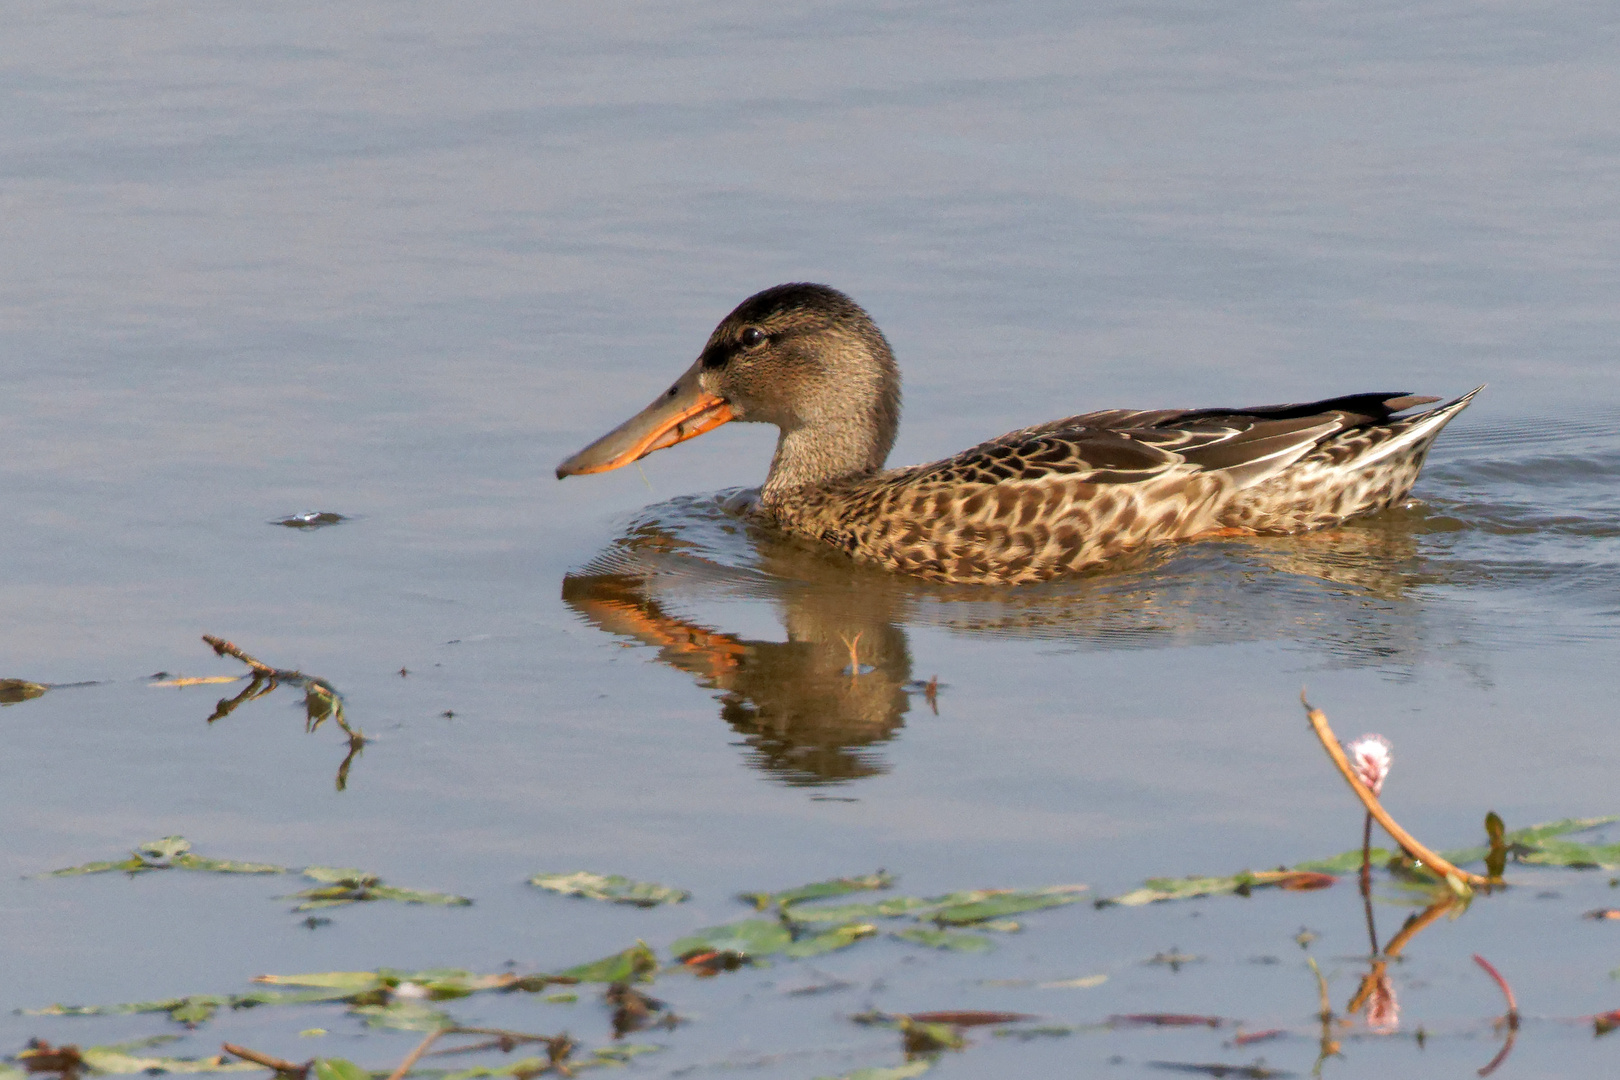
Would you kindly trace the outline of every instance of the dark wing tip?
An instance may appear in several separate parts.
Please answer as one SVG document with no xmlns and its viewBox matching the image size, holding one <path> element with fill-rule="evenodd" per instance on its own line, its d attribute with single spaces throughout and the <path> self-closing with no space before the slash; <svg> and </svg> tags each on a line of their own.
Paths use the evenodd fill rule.
<svg viewBox="0 0 1620 1080">
<path fill-rule="evenodd" d="M 1430 404 L 1441 400 L 1440 396 L 1416 395 L 1405 394 L 1387 398 L 1382 401 L 1382 406 L 1392 414 L 1422 405 Z"/>
</svg>

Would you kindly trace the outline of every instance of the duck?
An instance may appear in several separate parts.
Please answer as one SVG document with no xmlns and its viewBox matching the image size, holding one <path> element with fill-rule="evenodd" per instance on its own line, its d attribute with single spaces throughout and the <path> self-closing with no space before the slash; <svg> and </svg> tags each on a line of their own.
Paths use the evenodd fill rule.
<svg viewBox="0 0 1620 1080">
<path fill-rule="evenodd" d="M 826 285 L 797 281 L 768 288 L 744 300 L 717 325 L 693 365 L 647 407 L 557 466 L 557 478 L 614 470 L 732 421 L 774 424 L 780 431 L 766 479 L 744 512 L 760 524 L 839 551 L 859 563 L 946 584 L 1020 585 L 1073 575 L 1150 545 L 1237 536 L 1302 533 L 1387 509 L 1407 497 L 1438 434 L 1484 387 L 1426 411 L 1409 412 L 1441 399 L 1402 392 L 1353 394 L 1312 402 L 1240 408 L 1112 409 L 1084 413 L 1008 432 L 940 461 L 886 469 L 901 417 L 900 375 L 890 344 L 868 313 L 849 296 Z"/>
</svg>

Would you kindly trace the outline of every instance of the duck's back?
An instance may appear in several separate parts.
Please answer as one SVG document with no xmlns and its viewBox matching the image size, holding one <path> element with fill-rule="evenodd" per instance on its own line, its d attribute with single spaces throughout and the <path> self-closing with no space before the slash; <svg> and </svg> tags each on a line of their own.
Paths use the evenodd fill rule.
<svg viewBox="0 0 1620 1080">
<path fill-rule="evenodd" d="M 1435 436 L 1478 390 L 1435 410 L 1397 419 L 1396 412 L 1436 400 L 1399 394 L 1366 394 L 1311 403 L 1232 409 L 1093 412 L 1014 431 L 936 463 L 845 479 L 795 492 L 792 499 L 767 509 L 780 527 L 833 544 L 861 560 L 939 581 L 967 583 L 1019 583 L 1042 580 L 1089 567 L 1137 546 L 1230 530 L 1247 533 L 1294 533 L 1388 507 L 1408 494 Z"/>
</svg>

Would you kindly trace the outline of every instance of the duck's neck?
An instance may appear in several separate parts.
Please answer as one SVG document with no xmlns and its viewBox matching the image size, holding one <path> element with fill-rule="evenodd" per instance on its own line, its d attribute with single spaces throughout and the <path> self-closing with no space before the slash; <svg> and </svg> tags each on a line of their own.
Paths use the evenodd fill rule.
<svg viewBox="0 0 1620 1080">
<path fill-rule="evenodd" d="M 897 435 L 900 410 L 899 379 L 891 358 L 885 355 L 866 378 L 842 382 L 837 393 L 819 399 L 815 412 L 780 425 L 780 433 L 770 471 L 759 497 L 765 506 L 775 506 L 790 501 L 793 492 L 850 477 L 874 474 L 883 468 Z"/>
</svg>

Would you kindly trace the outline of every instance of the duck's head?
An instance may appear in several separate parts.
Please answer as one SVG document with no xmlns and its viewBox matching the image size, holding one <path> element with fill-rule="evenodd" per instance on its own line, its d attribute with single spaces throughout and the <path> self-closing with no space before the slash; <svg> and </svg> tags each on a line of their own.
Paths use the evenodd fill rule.
<svg viewBox="0 0 1620 1080">
<path fill-rule="evenodd" d="M 900 404 L 899 376 L 889 344 L 862 307 L 837 290 L 819 284 L 795 283 L 776 286 L 746 299 L 715 328 L 697 361 L 646 409 L 557 466 L 557 477 L 610 470 L 734 420 L 776 424 L 781 432 L 763 497 L 802 486 L 881 469 L 897 433 Z"/>
</svg>

